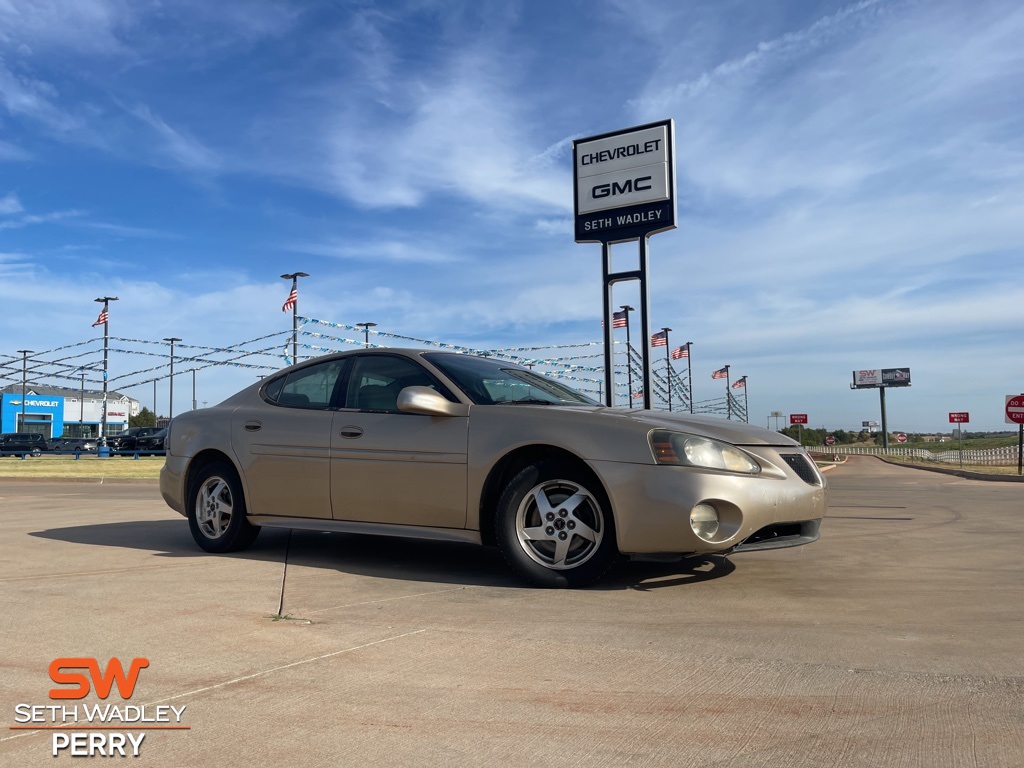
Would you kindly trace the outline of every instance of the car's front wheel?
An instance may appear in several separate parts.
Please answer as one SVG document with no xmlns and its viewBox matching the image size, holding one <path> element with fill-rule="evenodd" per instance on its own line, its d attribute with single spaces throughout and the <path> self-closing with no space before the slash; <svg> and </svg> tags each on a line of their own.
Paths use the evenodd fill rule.
<svg viewBox="0 0 1024 768">
<path fill-rule="evenodd" d="M 224 462 L 215 462 L 204 467 L 192 483 L 187 512 L 191 532 L 194 539 L 201 548 L 209 552 L 222 553 L 246 549 L 255 539 L 261 530 L 246 519 L 246 505 L 238 476 L 234 468 Z"/>
<path fill-rule="evenodd" d="M 498 504 L 495 529 L 499 547 L 512 567 L 529 581 L 543 587 L 577 587 L 592 583 L 605 574 L 618 555 L 609 503 L 600 484 L 587 473 L 567 462 L 546 460 L 526 467 L 508 484 Z"/>
</svg>

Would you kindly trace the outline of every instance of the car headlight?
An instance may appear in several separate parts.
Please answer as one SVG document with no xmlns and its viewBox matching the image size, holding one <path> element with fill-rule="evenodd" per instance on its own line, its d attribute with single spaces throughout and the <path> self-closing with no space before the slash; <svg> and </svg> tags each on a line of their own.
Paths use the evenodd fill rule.
<svg viewBox="0 0 1024 768">
<path fill-rule="evenodd" d="M 659 464 L 717 469 L 754 475 L 760 473 L 760 466 L 744 451 L 727 443 L 704 437 L 655 429 L 651 434 L 650 439 L 652 451 L 656 461 Z"/>
</svg>

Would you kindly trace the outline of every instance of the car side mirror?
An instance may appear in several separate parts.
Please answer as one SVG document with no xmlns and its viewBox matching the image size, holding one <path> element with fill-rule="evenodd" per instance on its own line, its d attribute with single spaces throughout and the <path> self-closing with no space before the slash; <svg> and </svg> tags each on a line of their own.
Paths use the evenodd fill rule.
<svg viewBox="0 0 1024 768">
<path fill-rule="evenodd" d="M 435 416 L 468 416 L 469 407 L 461 403 L 453 403 L 431 388 L 422 386 L 412 386 L 401 389 L 397 399 L 397 406 L 400 411 L 417 414 Z"/>
</svg>

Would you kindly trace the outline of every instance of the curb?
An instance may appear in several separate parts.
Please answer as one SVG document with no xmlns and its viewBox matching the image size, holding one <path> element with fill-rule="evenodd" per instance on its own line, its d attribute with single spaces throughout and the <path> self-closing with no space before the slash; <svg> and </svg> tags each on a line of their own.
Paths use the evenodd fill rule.
<svg viewBox="0 0 1024 768">
<path fill-rule="evenodd" d="M 30 483 L 34 482 L 47 483 L 74 483 L 97 484 L 159 484 L 159 478 L 123 478 L 87 477 L 29 476 L 15 476 L 5 475 L 0 477 L 0 483 Z"/>
</svg>

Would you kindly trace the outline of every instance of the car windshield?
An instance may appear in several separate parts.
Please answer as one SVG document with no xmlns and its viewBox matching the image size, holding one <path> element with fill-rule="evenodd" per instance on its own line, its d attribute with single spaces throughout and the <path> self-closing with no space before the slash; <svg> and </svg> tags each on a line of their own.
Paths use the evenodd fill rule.
<svg viewBox="0 0 1024 768">
<path fill-rule="evenodd" d="M 565 405 L 596 405 L 599 404 L 579 392 L 533 372 L 527 368 L 503 361 L 453 353 L 427 353 L 422 356 L 453 380 L 474 403 L 482 405 L 510 404 Z"/>
</svg>

